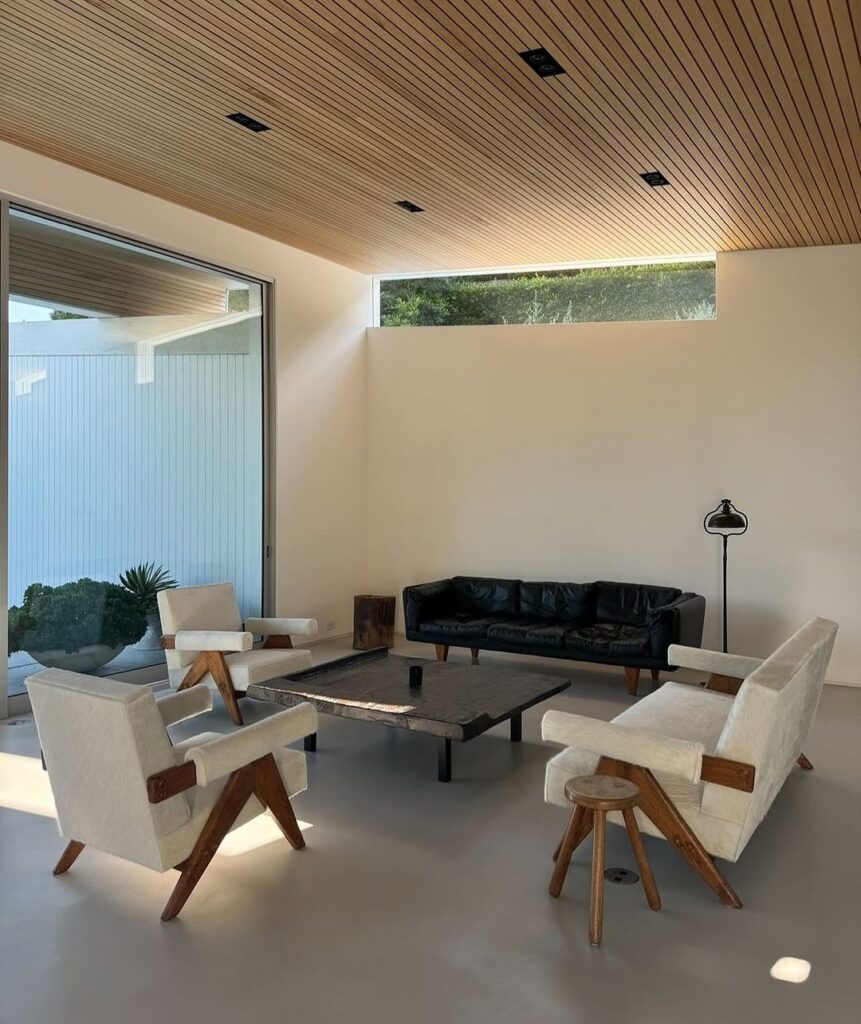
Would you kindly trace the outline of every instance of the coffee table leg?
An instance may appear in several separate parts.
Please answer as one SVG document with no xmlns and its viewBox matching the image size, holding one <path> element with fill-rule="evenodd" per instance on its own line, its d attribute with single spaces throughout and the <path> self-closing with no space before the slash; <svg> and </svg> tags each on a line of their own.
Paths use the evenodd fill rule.
<svg viewBox="0 0 861 1024">
<path fill-rule="evenodd" d="M 438 737 L 438 781 L 443 782 L 450 782 L 451 778 L 451 738 Z"/>
<path fill-rule="evenodd" d="M 317 747 L 317 735 L 316 732 L 304 737 L 304 750 L 311 752 L 316 751 Z"/>
<path fill-rule="evenodd" d="M 520 742 L 522 739 L 522 715 L 519 713 L 512 716 L 510 720 L 510 738 L 512 742 Z"/>
</svg>

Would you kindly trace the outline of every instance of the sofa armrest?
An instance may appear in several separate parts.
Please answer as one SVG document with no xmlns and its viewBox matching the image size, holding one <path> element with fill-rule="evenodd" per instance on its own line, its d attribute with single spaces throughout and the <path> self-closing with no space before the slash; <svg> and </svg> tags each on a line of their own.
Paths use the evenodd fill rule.
<svg viewBox="0 0 861 1024">
<path fill-rule="evenodd" d="M 164 697 L 158 698 L 156 702 L 165 726 L 169 726 L 209 711 L 212 707 L 212 697 L 210 689 L 205 686 L 199 686 L 176 692 Z"/>
<path fill-rule="evenodd" d="M 595 754 L 638 765 L 651 770 L 679 777 L 695 784 L 700 780 L 704 750 L 703 744 L 667 736 L 657 732 L 598 720 L 561 711 L 547 711 L 542 719 L 542 736 L 544 740 L 589 751 Z"/>
<path fill-rule="evenodd" d="M 207 651 L 237 652 L 242 651 L 250 651 L 253 646 L 253 637 L 250 632 L 236 631 L 204 630 L 180 630 L 172 637 L 163 637 L 163 646 L 172 648 L 176 650 L 196 652 Z"/>
<path fill-rule="evenodd" d="M 755 671 L 762 663 L 762 659 L 724 653 L 672 644 L 668 651 L 668 661 L 672 665 L 714 674 L 744 679 Z"/>
<path fill-rule="evenodd" d="M 263 636 L 312 635 L 318 633 L 318 621 L 313 618 L 293 618 L 258 617 L 247 619 L 244 625 L 246 630 L 251 634 Z"/>
<path fill-rule="evenodd" d="M 277 713 L 259 722 L 187 750 L 184 761 L 195 763 L 197 784 L 204 786 L 235 771 L 240 768 L 279 749 L 317 731 L 317 714 L 312 704 L 306 702 Z"/>
<path fill-rule="evenodd" d="M 682 644 L 695 648 L 701 643 L 705 610 L 705 597 L 692 593 L 683 593 L 672 603 L 648 610 L 646 622 L 649 633 L 652 656 L 668 662 L 668 649 L 671 644 Z"/>
<path fill-rule="evenodd" d="M 423 619 L 430 617 L 434 609 L 440 606 L 444 597 L 452 588 L 451 578 L 437 581 L 406 587 L 403 592 L 405 626 L 408 634 L 412 631 L 418 631 Z"/>
</svg>

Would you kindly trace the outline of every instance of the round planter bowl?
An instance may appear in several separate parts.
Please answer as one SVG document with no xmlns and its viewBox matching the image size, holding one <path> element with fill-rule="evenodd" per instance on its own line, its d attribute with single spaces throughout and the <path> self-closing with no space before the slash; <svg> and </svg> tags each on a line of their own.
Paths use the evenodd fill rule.
<svg viewBox="0 0 861 1024">
<path fill-rule="evenodd" d="M 84 673 L 91 672 L 113 660 L 124 648 L 123 644 L 113 647 L 101 644 L 85 646 L 74 652 L 69 652 L 61 650 L 35 651 L 26 651 L 32 659 L 46 668 L 55 668 Z"/>
</svg>

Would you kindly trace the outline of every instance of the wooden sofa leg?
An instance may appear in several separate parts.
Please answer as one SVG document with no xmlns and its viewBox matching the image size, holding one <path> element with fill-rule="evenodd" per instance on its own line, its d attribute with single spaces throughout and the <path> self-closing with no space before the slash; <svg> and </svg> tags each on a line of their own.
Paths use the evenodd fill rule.
<svg viewBox="0 0 861 1024">
<path fill-rule="evenodd" d="M 221 842 L 254 791 L 256 782 L 256 761 L 231 774 L 216 802 L 195 844 L 191 854 L 183 864 L 180 877 L 161 915 L 162 921 L 172 920 L 179 914 L 216 852 Z"/>
<path fill-rule="evenodd" d="M 449 650 L 449 645 L 438 645 L 435 645 L 436 659 L 443 662 L 447 661 Z"/>
<path fill-rule="evenodd" d="M 478 664 L 480 650 L 477 646 L 470 648 L 471 656 L 473 664 Z"/>
<path fill-rule="evenodd" d="M 59 875 L 65 873 L 71 867 L 85 847 L 86 845 L 75 840 L 71 840 L 63 852 L 53 870 L 53 875 Z"/>
<path fill-rule="evenodd" d="M 797 763 L 802 769 L 807 770 L 813 770 L 814 767 L 811 761 L 802 753 L 797 757 Z"/>
<path fill-rule="evenodd" d="M 624 762 L 602 757 L 596 769 L 596 774 L 605 774 L 627 778 L 640 788 L 639 807 L 692 867 L 727 906 L 738 908 L 742 906 L 741 900 L 717 868 L 710 856 L 650 771 L 644 768 Z"/>
<path fill-rule="evenodd" d="M 624 667 L 629 695 L 636 695 L 637 691 L 640 673 L 640 669 L 638 668 Z"/>
<path fill-rule="evenodd" d="M 651 679 L 656 683 L 660 682 L 660 670 L 654 668 L 650 670 L 651 674 Z"/>
</svg>

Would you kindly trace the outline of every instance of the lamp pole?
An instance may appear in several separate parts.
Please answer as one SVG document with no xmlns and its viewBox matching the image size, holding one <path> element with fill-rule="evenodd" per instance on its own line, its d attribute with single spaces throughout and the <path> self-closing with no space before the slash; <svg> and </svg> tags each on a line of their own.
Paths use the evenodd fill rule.
<svg viewBox="0 0 861 1024">
<path fill-rule="evenodd" d="M 723 647 L 723 652 L 728 653 L 728 618 L 727 593 L 728 540 L 730 536 L 739 536 L 748 530 L 748 517 L 734 506 L 729 498 L 723 498 L 715 509 L 705 515 L 703 522 L 704 529 L 707 533 L 722 536 L 722 553 Z"/>
<path fill-rule="evenodd" d="M 722 534 L 722 571 L 723 589 L 722 598 L 723 620 L 723 653 L 728 653 L 728 619 L 727 596 L 727 568 L 728 546 L 728 534 Z"/>
</svg>

